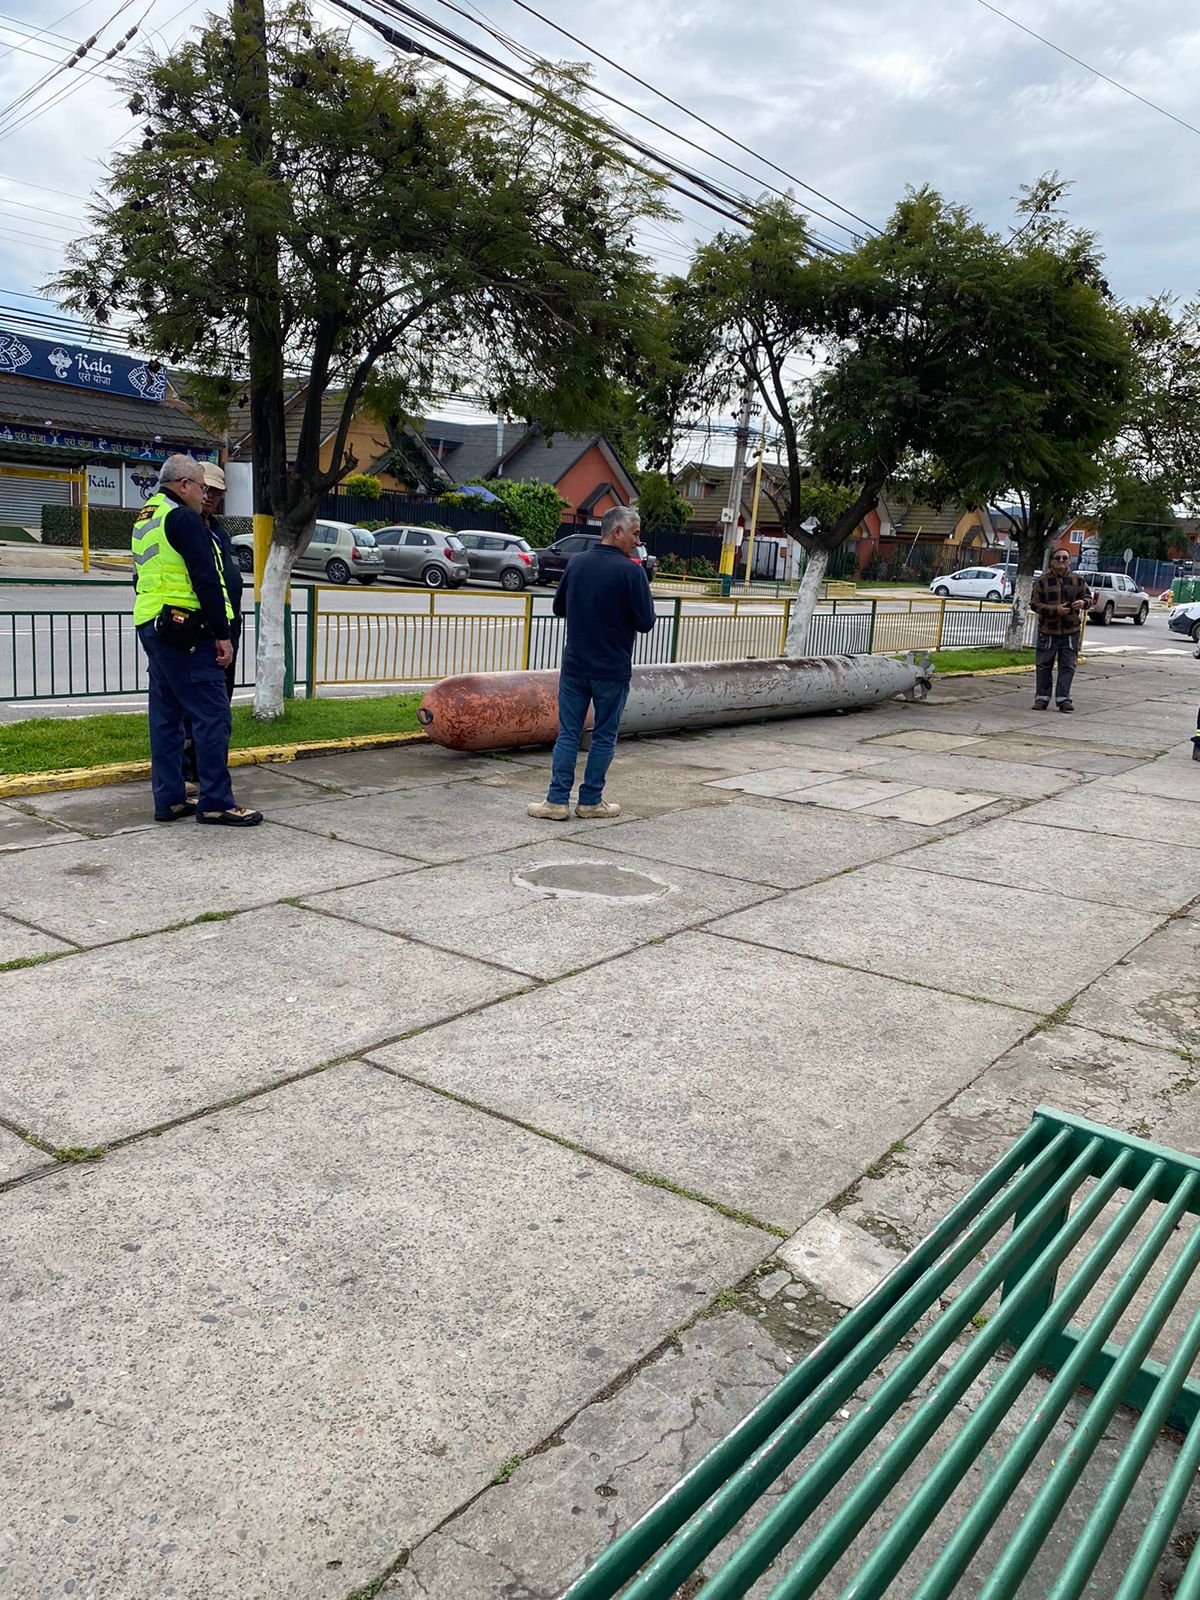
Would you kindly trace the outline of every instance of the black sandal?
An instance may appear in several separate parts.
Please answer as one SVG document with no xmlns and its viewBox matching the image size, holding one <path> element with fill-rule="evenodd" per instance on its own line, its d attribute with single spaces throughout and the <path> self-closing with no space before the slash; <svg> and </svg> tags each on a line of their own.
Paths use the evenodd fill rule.
<svg viewBox="0 0 1200 1600">
<path fill-rule="evenodd" d="M 219 812 L 197 812 L 196 817 L 197 822 L 203 824 L 237 827 L 252 827 L 264 821 L 262 812 L 243 808 L 234 808 Z"/>
<path fill-rule="evenodd" d="M 187 801 L 175 805 L 164 811 L 155 810 L 154 817 L 155 822 L 170 822 L 194 815 L 197 809 L 194 803 Z"/>
</svg>

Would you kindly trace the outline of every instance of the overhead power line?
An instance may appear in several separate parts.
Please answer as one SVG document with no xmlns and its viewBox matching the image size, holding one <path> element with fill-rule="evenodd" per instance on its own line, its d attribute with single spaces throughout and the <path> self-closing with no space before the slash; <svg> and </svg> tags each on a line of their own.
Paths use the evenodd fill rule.
<svg viewBox="0 0 1200 1600">
<path fill-rule="evenodd" d="M 759 184 L 785 200 L 790 198 L 786 191 L 742 167 L 719 156 L 696 141 L 596 85 L 592 83 L 589 87 L 591 93 L 598 96 L 665 133 L 672 138 L 705 156 L 709 156 L 723 166 L 754 183 Z M 439 4 L 481 28 L 516 55 L 531 65 L 538 59 L 535 52 L 493 26 L 481 13 L 477 16 L 470 14 L 452 0 L 438 0 Z M 862 237 L 857 231 L 839 219 L 814 210 L 813 214 L 832 225 L 843 229 L 856 239 Z M 551 24 L 556 30 L 589 51 L 592 47 L 552 22 Z M 599 57 L 640 84 L 645 82 L 605 56 Z M 679 106 L 678 102 L 663 96 L 671 105 Z M 686 112 L 698 121 L 702 120 L 694 112 Z M 756 152 L 750 151 L 760 161 L 766 160 Z"/>
<path fill-rule="evenodd" d="M 1011 16 L 986 0 L 978 0 L 979 4 L 1008 23 L 1147 107 L 1163 115 L 1189 131 L 1200 135 L 1200 128 L 1134 91 Z M 514 0 L 514 3 L 521 4 L 523 0 Z"/>
<path fill-rule="evenodd" d="M 861 223 L 869 232 L 878 233 L 879 229 L 858 214 L 742 142 L 713 123 L 709 118 L 703 117 L 567 30 L 523 0 L 512 0 L 520 8 L 544 23 L 694 120 L 800 187 Z"/>
<path fill-rule="evenodd" d="M 440 38 L 448 38 L 460 49 L 535 92 L 566 117 L 591 123 L 609 142 L 620 141 L 709 193 L 698 193 L 675 180 L 631 161 L 630 165 L 665 182 L 671 189 L 744 227 L 747 216 L 729 208 L 740 201 L 723 193 L 719 187 L 660 157 L 628 135 L 616 130 L 593 114 L 584 113 L 489 54 L 395 0 L 365 0 Z M 333 0 L 337 7 L 364 22 L 396 49 L 434 61 L 526 111 L 532 109 L 531 103 L 456 60 L 398 30 L 382 19 L 345 0 Z"/>
</svg>

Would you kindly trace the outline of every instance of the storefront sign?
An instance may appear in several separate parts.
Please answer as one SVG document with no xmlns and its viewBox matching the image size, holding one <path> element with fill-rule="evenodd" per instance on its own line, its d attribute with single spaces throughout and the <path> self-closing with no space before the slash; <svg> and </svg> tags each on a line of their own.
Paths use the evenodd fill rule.
<svg viewBox="0 0 1200 1600">
<path fill-rule="evenodd" d="M 90 464 L 87 468 L 88 498 L 90 504 L 119 506 L 121 502 L 121 470 L 119 466 L 106 466 L 98 464 Z"/>
<path fill-rule="evenodd" d="M 147 362 L 111 351 L 90 349 L 70 342 L 56 342 L 0 329 L 0 374 L 14 375 L 76 387 L 104 391 L 158 404 L 166 399 L 166 371 L 160 364 Z"/>
<path fill-rule="evenodd" d="M 124 506 L 128 508 L 140 508 L 154 494 L 157 482 L 157 469 L 149 465 L 127 465 L 123 468 L 124 484 Z"/>
<path fill-rule="evenodd" d="M 0 445 L 35 445 L 91 454 L 114 455 L 155 463 L 165 460 L 167 456 L 184 447 L 166 440 L 151 444 L 65 429 L 61 430 L 0 424 Z M 187 446 L 185 452 L 201 460 L 216 460 L 216 450 L 203 451 Z"/>
</svg>

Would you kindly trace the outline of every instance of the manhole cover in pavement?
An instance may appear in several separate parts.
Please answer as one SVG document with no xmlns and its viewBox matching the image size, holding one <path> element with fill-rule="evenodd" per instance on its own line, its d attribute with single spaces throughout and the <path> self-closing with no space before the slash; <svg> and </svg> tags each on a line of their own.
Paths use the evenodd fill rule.
<svg viewBox="0 0 1200 1600">
<path fill-rule="evenodd" d="M 599 861 L 573 861 L 564 863 L 547 863 L 520 870 L 513 875 L 513 882 L 519 886 L 554 895 L 636 901 L 652 901 L 670 892 L 671 885 L 644 872 Z"/>
</svg>

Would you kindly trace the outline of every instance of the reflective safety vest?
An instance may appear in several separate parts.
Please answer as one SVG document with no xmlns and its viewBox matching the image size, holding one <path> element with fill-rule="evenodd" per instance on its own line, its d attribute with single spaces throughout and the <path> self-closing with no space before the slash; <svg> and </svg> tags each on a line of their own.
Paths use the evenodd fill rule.
<svg viewBox="0 0 1200 1600">
<path fill-rule="evenodd" d="M 132 556 L 136 575 L 136 594 L 133 613 L 135 626 L 153 620 L 165 604 L 196 612 L 201 608 L 184 559 L 167 538 L 164 525 L 168 515 L 180 504 L 162 491 L 147 500 L 135 524 L 131 541 Z M 227 591 L 220 548 L 214 539 L 213 546 L 214 563 L 224 598 L 227 619 L 232 620 L 234 614 Z"/>
</svg>

